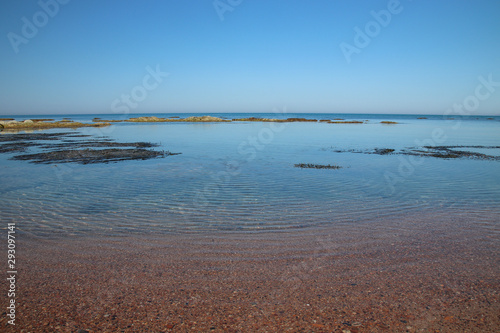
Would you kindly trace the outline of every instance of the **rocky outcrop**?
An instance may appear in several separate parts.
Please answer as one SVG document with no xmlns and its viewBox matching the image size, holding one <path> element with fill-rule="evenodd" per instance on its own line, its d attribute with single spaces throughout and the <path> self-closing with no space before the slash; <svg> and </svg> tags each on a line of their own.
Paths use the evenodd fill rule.
<svg viewBox="0 0 500 333">
<path fill-rule="evenodd" d="M 149 117 L 141 117 L 131 118 L 127 120 L 124 121 L 129 122 L 227 122 L 231 120 L 225 120 L 221 118 L 210 116 L 199 116 L 201 117 L 193 116 L 185 118 L 180 118 L 178 119 L 170 117 L 171 118 L 160 118 L 155 116 L 151 116 Z"/>
<path fill-rule="evenodd" d="M 29 119 L 22 121 L 0 121 L 1 129 L 25 130 L 26 129 L 39 129 L 62 128 L 69 128 L 92 127 L 101 127 L 108 126 L 111 124 L 102 122 L 98 123 L 82 123 L 65 120 L 66 121 L 58 121 L 54 122 L 44 121 L 34 121 Z"/>
</svg>

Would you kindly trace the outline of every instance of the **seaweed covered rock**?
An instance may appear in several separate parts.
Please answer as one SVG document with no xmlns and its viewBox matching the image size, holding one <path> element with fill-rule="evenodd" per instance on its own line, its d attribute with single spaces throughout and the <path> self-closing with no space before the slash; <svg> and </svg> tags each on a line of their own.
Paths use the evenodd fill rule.
<svg viewBox="0 0 500 333">
<path fill-rule="evenodd" d="M 13 157 L 10 159 L 28 161 L 35 163 L 49 164 L 56 163 L 76 163 L 85 164 L 104 163 L 131 160 L 144 160 L 178 154 L 167 151 L 148 149 L 149 148 L 158 147 L 158 144 L 147 142 L 119 142 L 103 137 L 91 139 L 89 135 L 74 133 L 15 133 L 0 136 L 0 153 L 24 153 Z M 28 153 L 30 148 L 36 148 L 36 153 Z"/>
<path fill-rule="evenodd" d="M 193 122 L 226 122 L 230 120 L 225 120 L 221 118 L 210 116 L 202 116 L 200 117 L 193 116 L 183 119 L 184 121 Z"/>
</svg>

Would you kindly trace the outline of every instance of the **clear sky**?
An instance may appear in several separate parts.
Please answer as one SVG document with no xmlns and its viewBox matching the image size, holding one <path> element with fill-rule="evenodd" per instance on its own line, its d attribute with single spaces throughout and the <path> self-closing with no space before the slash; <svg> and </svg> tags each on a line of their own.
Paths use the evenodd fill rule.
<svg viewBox="0 0 500 333">
<path fill-rule="evenodd" d="M 500 115 L 500 82 L 500 56 L 500 1 L 496 0 L 416 0 L 386 1 L 322 0 L 148 0 L 55 0 L 27 1 L 1 0 L 0 8 L 0 114 L 113 113 L 127 108 L 132 112 L 270 112 L 275 108 L 287 107 L 288 112 L 395 113 L 442 114 L 456 103 L 468 102 L 471 114 Z M 487 87 L 478 77 L 490 82 Z"/>
</svg>

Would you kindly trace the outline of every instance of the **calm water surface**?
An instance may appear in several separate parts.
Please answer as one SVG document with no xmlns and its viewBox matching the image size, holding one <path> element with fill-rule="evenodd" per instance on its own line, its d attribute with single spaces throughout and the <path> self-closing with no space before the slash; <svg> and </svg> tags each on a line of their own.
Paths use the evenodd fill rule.
<svg viewBox="0 0 500 333">
<path fill-rule="evenodd" d="M 363 225 L 375 220 L 432 211 L 470 218 L 472 224 L 497 234 L 500 229 L 500 161 L 414 157 L 399 155 L 375 155 L 356 153 L 337 153 L 333 150 L 386 148 L 401 149 L 431 144 L 500 146 L 500 119 L 489 120 L 485 118 L 447 121 L 435 116 L 425 120 L 412 116 L 343 115 L 345 119 L 370 120 L 364 124 L 288 123 L 151 123 L 139 124 L 119 123 L 108 128 L 71 130 L 75 132 L 108 137 L 122 142 L 145 141 L 160 143 L 160 149 L 183 154 L 159 159 L 90 165 L 67 164 L 39 165 L 9 159 L 13 154 L 0 154 L 2 221 L 16 222 L 20 232 L 36 236 L 92 234 L 116 235 L 139 233 L 230 231 L 252 232 L 298 228 L 313 228 L 335 224 Z M 336 164 L 344 168 L 337 170 L 298 169 L 293 166 L 297 163 Z M 304 116 L 321 120 L 342 116 L 322 115 L 286 115 L 286 117 Z M 500 156 L 498 149 L 475 149 L 479 152 Z M 399 121 L 397 125 L 380 125 L 380 119 Z M 72 116 L 73 120 L 90 121 L 94 116 Z M 223 115 L 229 119 L 248 115 Z M 104 119 L 120 117 L 100 115 Z M 276 114 L 260 116 L 277 118 Z"/>
</svg>

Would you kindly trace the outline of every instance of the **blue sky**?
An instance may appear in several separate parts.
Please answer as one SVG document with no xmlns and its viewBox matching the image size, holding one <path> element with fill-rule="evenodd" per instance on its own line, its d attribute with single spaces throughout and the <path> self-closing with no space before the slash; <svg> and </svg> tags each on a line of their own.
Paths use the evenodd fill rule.
<svg viewBox="0 0 500 333">
<path fill-rule="evenodd" d="M 457 103 L 472 102 L 481 78 L 500 83 L 500 1 L 437 1 L 425 0 L 377 1 L 319 0 L 314 1 L 256 0 L 163 0 L 137 1 L 57 0 L 23 1 L 6 0 L 0 2 L 0 114 L 111 113 L 127 108 L 132 112 L 270 112 L 275 108 L 287 107 L 288 112 L 389 113 L 441 114 Z M 470 114 L 500 115 L 500 85 L 481 88 L 483 98 L 471 108 Z M 149 73 L 158 69 L 162 73 L 157 81 Z M 345 56 L 345 44 L 357 51 Z M 376 21 L 372 12 L 379 13 L 382 24 Z M 365 36 L 356 38 L 356 26 Z M 38 31 L 29 30 L 32 24 Z"/>
</svg>

